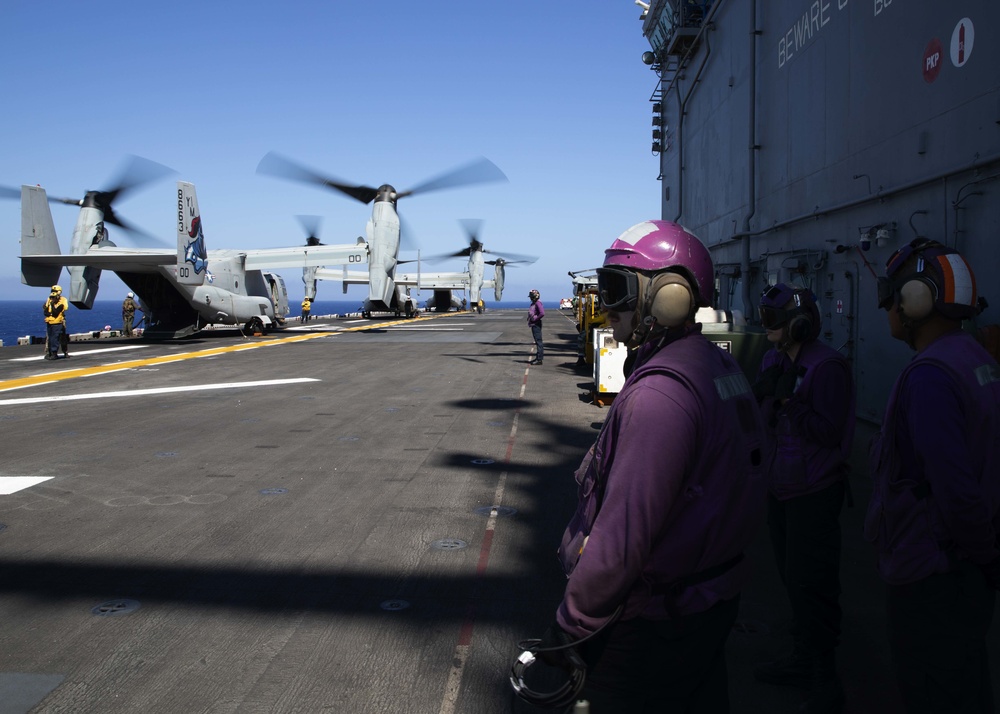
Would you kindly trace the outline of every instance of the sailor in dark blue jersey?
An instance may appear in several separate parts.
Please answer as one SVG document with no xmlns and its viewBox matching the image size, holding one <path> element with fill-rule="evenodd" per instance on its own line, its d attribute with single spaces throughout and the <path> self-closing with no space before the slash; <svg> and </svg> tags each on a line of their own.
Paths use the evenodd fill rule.
<svg viewBox="0 0 1000 714">
<path fill-rule="evenodd" d="M 917 354 L 896 381 L 888 402 L 880 435 L 873 443 L 870 458 L 874 484 L 864 534 L 876 546 L 879 572 L 887 584 L 887 625 L 894 670 L 907 712 L 995 712 L 985 638 L 992 621 L 1000 572 L 1000 366 L 975 339 L 961 330 L 961 320 L 976 316 L 981 310 L 971 266 L 955 250 L 936 242 L 919 239 L 895 253 L 887 262 L 886 277 L 879 279 L 879 305 L 887 311 L 892 336 L 906 342 Z"/>
</svg>

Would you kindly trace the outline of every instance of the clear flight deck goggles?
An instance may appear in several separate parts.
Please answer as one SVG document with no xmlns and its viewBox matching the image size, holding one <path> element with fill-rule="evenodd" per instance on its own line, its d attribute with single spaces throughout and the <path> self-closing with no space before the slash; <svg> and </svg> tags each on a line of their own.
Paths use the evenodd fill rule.
<svg viewBox="0 0 1000 714">
<path fill-rule="evenodd" d="M 639 280 L 637 274 L 629 270 L 610 267 L 597 268 L 598 292 L 602 308 L 610 311 L 623 312 L 634 311 L 637 307 L 639 296 Z"/>
</svg>

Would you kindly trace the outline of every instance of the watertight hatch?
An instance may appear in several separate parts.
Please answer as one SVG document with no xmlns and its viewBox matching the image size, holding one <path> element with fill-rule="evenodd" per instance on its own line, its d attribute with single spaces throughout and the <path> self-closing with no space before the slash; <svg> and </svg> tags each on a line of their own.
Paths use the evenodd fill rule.
<svg viewBox="0 0 1000 714">
<path fill-rule="evenodd" d="M 91 609 L 92 614 L 99 616 L 112 616 L 128 614 L 132 613 L 140 608 L 140 603 L 136 600 L 123 598 L 109 601 L 100 604 Z"/>
<path fill-rule="evenodd" d="M 491 516 L 492 515 L 503 516 L 511 516 L 517 514 L 517 509 L 507 506 L 483 506 L 475 509 L 474 512 L 479 515 Z"/>
<path fill-rule="evenodd" d="M 408 608 L 410 605 L 408 601 L 397 599 L 391 599 L 382 602 L 380 605 L 381 609 L 388 611 L 400 611 Z"/>
<path fill-rule="evenodd" d="M 438 550 L 459 550 L 467 547 L 467 543 L 465 541 L 458 539 L 441 539 L 431 543 L 431 548 Z"/>
</svg>

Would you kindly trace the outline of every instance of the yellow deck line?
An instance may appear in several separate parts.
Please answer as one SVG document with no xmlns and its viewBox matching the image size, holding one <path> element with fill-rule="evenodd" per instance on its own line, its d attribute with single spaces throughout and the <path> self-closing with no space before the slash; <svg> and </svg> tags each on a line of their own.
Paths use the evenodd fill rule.
<svg viewBox="0 0 1000 714">
<path fill-rule="evenodd" d="M 262 347 L 308 341 L 312 339 L 335 336 L 344 333 L 432 319 L 447 316 L 442 314 L 427 317 L 423 317 L 351 327 L 335 331 L 280 337 L 179 354 L 162 356 L 50 373 L 46 373 L 19 379 L 0 381 L 0 391 L 4 391 L 45 384 L 148 366 L 218 355 Z"/>
</svg>

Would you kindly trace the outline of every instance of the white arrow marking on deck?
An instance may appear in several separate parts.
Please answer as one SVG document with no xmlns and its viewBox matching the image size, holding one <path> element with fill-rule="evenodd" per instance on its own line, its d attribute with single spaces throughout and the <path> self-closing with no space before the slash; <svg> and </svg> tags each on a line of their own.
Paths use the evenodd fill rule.
<svg viewBox="0 0 1000 714">
<path fill-rule="evenodd" d="M 0 477 L 0 495 L 9 495 L 42 482 L 49 480 L 54 477 L 7 476 Z"/>
<path fill-rule="evenodd" d="M 176 387 L 158 388 L 85 394 L 0 400 L 0 405 L 12 405 L 92 399 L 140 396 L 221 389 L 247 388 L 284 385 L 299 383 L 321 381 L 314 378 L 292 378 L 288 379 L 222 383 Z"/>
</svg>

